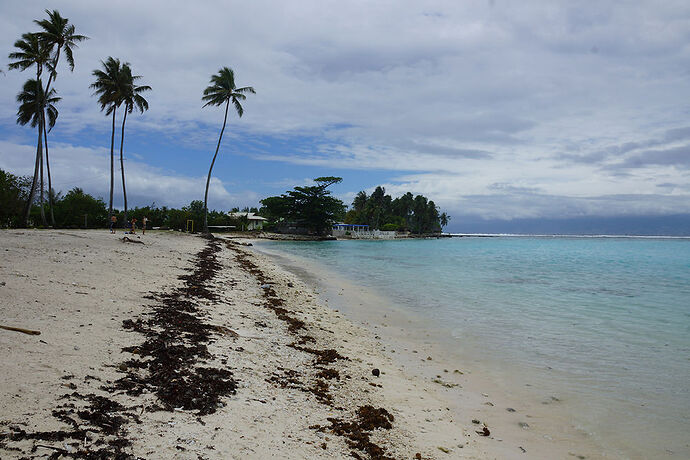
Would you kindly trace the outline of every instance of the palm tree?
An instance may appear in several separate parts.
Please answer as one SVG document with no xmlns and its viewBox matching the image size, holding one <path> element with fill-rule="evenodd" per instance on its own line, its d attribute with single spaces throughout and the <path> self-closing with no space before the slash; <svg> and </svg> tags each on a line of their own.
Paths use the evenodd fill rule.
<svg viewBox="0 0 690 460">
<path fill-rule="evenodd" d="M 451 217 L 444 212 L 439 216 L 439 223 L 441 227 L 442 228 L 446 227 L 451 219 Z"/>
<path fill-rule="evenodd" d="M 95 90 L 93 94 L 99 96 L 98 101 L 101 107 L 101 111 L 105 110 L 107 115 L 112 114 L 112 125 L 110 155 L 110 190 L 108 220 L 109 222 L 112 215 L 113 203 L 114 171 L 114 145 L 116 109 L 122 104 L 127 90 L 122 69 L 122 65 L 118 59 L 110 57 L 105 61 L 101 61 L 104 70 L 93 70 L 92 75 L 96 77 L 96 81 L 89 86 Z"/>
<path fill-rule="evenodd" d="M 54 54 L 52 58 L 52 71 L 46 89 L 48 91 L 53 78 L 57 76 L 57 67 L 62 49 L 64 51 L 70 70 L 73 71 L 75 67 L 72 48 L 78 48 L 77 43 L 89 39 L 83 35 L 75 34 L 75 28 L 73 24 L 69 24 L 69 19 L 61 17 L 60 13 L 56 10 L 51 11 L 45 10 L 49 18 L 40 21 L 36 20 L 34 22 L 41 27 L 42 31 L 37 34 L 39 37 Z"/>
<path fill-rule="evenodd" d="M 44 129 L 44 120 L 43 111 L 41 106 L 43 93 L 41 78 L 44 66 L 49 65 L 49 50 L 39 38 L 38 34 L 28 33 L 22 35 L 22 39 L 15 41 L 14 46 L 18 50 L 9 54 L 9 58 L 15 60 L 8 65 L 10 70 L 18 69 L 22 71 L 26 70 L 35 65 L 36 67 L 36 79 L 34 80 L 33 87 L 34 96 L 32 100 L 35 105 L 35 115 L 39 118 L 32 122 L 32 127 L 38 127 L 38 136 L 34 175 L 27 203 L 24 212 L 24 225 L 28 226 L 28 222 L 39 176 L 39 169 L 42 175 L 42 137 Z M 41 217 L 45 225 L 45 217 L 43 208 L 41 205 Z M 37 87 L 42 87 L 39 91 Z"/>
<path fill-rule="evenodd" d="M 247 87 L 237 88 L 235 84 L 233 70 L 227 67 L 222 67 L 217 74 L 211 77 L 211 85 L 204 90 L 202 100 L 207 102 L 203 107 L 211 105 L 218 106 L 225 104 L 225 113 L 224 120 L 215 152 L 209 171 L 205 189 L 204 208 L 204 232 L 208 234 L 208 209 L 207 204 L 208 192 L 212 170 L 217 156 L 226 124 L 229 106 L 230 102 L 232 102 L 239 117 L 241 118 L 243 114 L 243 109 L 240 102 L 246 99 L 245 93 L 250 93 L 255 94 L 254 87 Z"/>
<path fill-rule="evenodd" d="M 123 96 L 124 110 L 121 135 L 120 157 L 124 203 L 124 219 L 127 223 L 127 210 L 128 212 L 123 156 L 123 148 L 125 129 L 125 125 L 127 114 L 132 112 L 135 108 L 141 113 L 148 110 L 149 106 L 147 101 L 140 93 L 151 90 L 151 87 L 146 85 L 138 86 L 134 83 L 142 77 L 138 75 L 132 76 L 131 68 L 129 63 L 124 63 L 121 69 L 124 88 Z"/>
<path fill-rule="evenodd" d="M 38 126 L 39 130 L 38 150 L 36 160 L 36 168 L 27 207 L 30 213 L 31 206 L 35 192 L 37 177 L 36 173 L 40 166 L 42 176 L 42 166 L 41 168 L 42 155 L 41 146 L 42 148 L 41 136 L 44 135 L 45 125 L 44 117 L 47 115 L 49 130 L 54 126 L 58 116 L 58 112 L 54 104 L 55 104 L 61 99 L 56 96 L 56 91 L 52 90 L 46 94 L 43 90 L 40 80 L 30 79 L 24 84 L 22 92 L 19 93 L 16 98 L 20 105 L 17 112 L 17 123 L 21 125 L 29 124 L 34 128 Z M 41 214 L 45 225 L 45 217 L 43 211 L 43 182 L 41 178 Z M 25 217 L 25 224 L 28 224 L 28 214 Z"/>
<path fill-rule="evenodd" d="M 60 56 L 63 49 L 71 71 L 74 71 L 74 62 L 72 49 L 77 47 L 76 43 L 89 39 L 83 35 L 75 34 L 75 29 L 74 25 L 70 24 L 68 18 L 62 18 L 57 10 L 50 11 L 44 10 L 48 14 L 48 18 L 40 21 L 36 20 L 34 22 L 41 27 L 42 31 L 36 34 L 49 52 L 54 53 L 49 64 L 50 74 L 45 90 L 48 94 L 53 79 L 57 77 L 57 68 Z M 46 164 L 48 176 L 48 189 L 51 190 L 52 186 L 51 176 L 49 163 L 47 133 L 44 125 L 44 138 L 46 149 Z M 55 226 L 53 211 L 52 194 L 49 193 L 49 205 L 51 217 L 51 223 Z"/>
</svg>

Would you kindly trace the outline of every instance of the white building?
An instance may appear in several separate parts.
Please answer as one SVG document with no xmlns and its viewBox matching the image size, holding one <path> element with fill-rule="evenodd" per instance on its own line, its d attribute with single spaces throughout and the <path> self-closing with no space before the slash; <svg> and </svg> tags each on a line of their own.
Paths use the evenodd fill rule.
<svg viewBox="0 0 690 460">
<path fill-rule="evenodd" d="M 266 219 L 251 212 L 229 212 L 228 214 L 231 218 L 238 219 L 242 219 L 246 218 L 246 228 L 242 229 L 251 230 L 259 230 L 263 228 L 263 223 Z M 239 225 L 244 226 L 243 223 Z"/>
</svg>

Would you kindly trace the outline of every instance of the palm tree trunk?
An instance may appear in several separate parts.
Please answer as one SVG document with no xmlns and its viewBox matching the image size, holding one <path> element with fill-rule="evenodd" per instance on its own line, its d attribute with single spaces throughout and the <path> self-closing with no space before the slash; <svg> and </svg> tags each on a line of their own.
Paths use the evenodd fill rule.
<svg viewBox="0 0 690 460">
<path fill-rule="evenodd" d="M 40 160 L 42 156 L 42 121 L 39 117 L 38 137 L 38 141 L 35 164 L 35 168 L 32 183 L 27 202 L 25 206 L 24 215 L 24 225 L 28 228 L 31 209 L 37 186 L 40 163 Z"/>
<path fill-rule="evenodd" d="M 50 214 L 51 226 L 55 227 L 55 222 L 53 208 L 52 185 L 50 168 L 49 163 L 48 145 L 47 134 L 46 128 L 44 123 L 43 131 L 44 135 L 45 147 L 45 151 L 46 165 L 48 180 L 48 198 Z"/>
<path fill-rule="evenodd" d="M 52 186 L 50 168 L 49 163 L 48 150 L 47 131 L 46 133 L 45 122 L 43 130 L 44 132 L 45 144 L 46 166 L 48 177 L 48 197 L 50 214 L 51 224 L 55 228 L 55 222 L 53 209 L 52 194 Z M 46 97 L 50 89 L 50 86 L 52 82 L 54 74 L 51 72 L 49 77 L 45 91 Z M 54 70 L 56 70 L 60 55 L 60 47 L 58 47 L 55 58 L 54 63 Z M 45 115 L 44 118 L 45 121 Z"/>
<path fill-rule="evenodd" d="M 207 204 L 208 192 L 212 170 L 217 156 L 226 124 L 229 105 L 230 100 L 228 99 L 226 106 L 225 112 L 224 121 L 220 134 L 219 139 L 215 153 L 210 167 L 206 184 L 205 192 L 204 205 L 204 233 L 208 233 L 208 226 L 207 217 L 208 211 Z"/>
<path fill-rule="evenodd" d="M 121 134 L 120 157 L 121 168 L 122 182 L 124 202 L 124 219 L 127 223 L 127 215 L 128 211 L 126 190 L 125 181 L 125 177 L 123 157 L 123 148 L 125 128 L 125 124 L 127 113 L 127 107 L 125 107 L 123 118 Z"/>
<path fill-rule="evenodd" d="M 40 205 L 40 214 L 43 227 L 47 226 L 47 223 L 45 215 L 44 202 L 44 173 L 43 158 L 43 154 L 40 157 L 40 195 L 39 199 Z M 43 132 L 41 132 L 41 138 L 40 142 L 43 142 Z M 44 130 L 45 122 L 44 122 L 42 131 Z"/>
<path fill-rule="evenodd" d="M 114 146 L 115 124 L 115 120 L 116 110 L 117 109 L 113 108 L 112 131 L 111 137 L 110 158 L 110 184 L 109 205 L 108 222 L 110 222 L 110 219 L 113 213 L 113 200 L 114 178 Z"/>
<path fill-rule="evenodd" d="M 56 70 L 60 55 L 60 47 L 58 47 L 56 54 L 56 56 L 54 62 L 54 69 L 56 73 Z M 48 82 L 46 88 L 45 93 L 48 94 L 52 80 L 53 80 L 53 72 L 51 72 L 49 76 Z"/>
</svg>

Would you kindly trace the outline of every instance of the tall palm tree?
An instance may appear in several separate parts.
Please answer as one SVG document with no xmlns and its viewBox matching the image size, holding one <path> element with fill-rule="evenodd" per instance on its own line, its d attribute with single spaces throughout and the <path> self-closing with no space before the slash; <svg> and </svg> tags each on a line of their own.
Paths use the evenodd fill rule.
<svg viewBox="0 0 690 460">
<path fill-rule="evenodd" d="M 57 10 L 50 11 L 44 10 L 48 14 L 48 18 L 40 21 L 36 20 L 34 22 L 41 27 L 42 31 L 36 34 L 43 43 L 49 52 L 53 54 L 49 63 L 50 73 L 45 91 L 49 92 L 53 79 L 57 77 L 57 67 L 59 62 L 61 51 L 64 50 L 67 61 L 71 71 L 74 71 L 74 61 L 72 49 L 77 47 L 77 43 L 89 39 L 83 35 L 76 34 L 74 25 L 70 24 L 68 19 L 62 17 Z M 49 191 L 52 189 L 51 175 L 49 162 L 48 149 L 47 133 L 44 125 L 44 136 L 46 159 L 46 164 L 48 176 L 48 187 Z M 53 211 L 52 194 L 49 193 L 49 204 L 51 219 L 51 223 L 55 226 Z"/>
<path fill-rule="evenodd" d="M 243 114 L 243 108 L 240 102 L 246 99 L 245 93 L 255 94 L 254 87 L 247 87 L 237 88 L 235 84 L 234 74 L 233 70 L 227 67 L 222 67 L 217 74 L 212 76 L 210 81 L 211 85 L 204 90 L 202 101 L 206 101 L 205 107 L 210 105 L 217 106 L 225 105 L 225 112 L 223 125 L 220 134 L 218 142 L 209 171 L 205 189 L 204 206 L 204 232 L 208 234 L 208 209 L 207 204 L 208 192 L 212 170 L 217 156 L 226 124 L 229 106 L 231 101 L 240 119 Z"/>
<path fill-rule="evenodd" d="M 114 172 L 114 145 L 116 109 L 122 104 L 127 90 L 120 60 L 109 56 L 106 61 L 101 61 L 104 70 L 93 70 L 92 75 L 96 77 L 96 81 L 89 86 L 95 90 L 93 94 L 99 96 L 98 101 L 101 107 L 101 111 L 105 110 L 107 115 L 112 115 L 112 125 L 110 155 L 110 188 L 108 222 L 112 216 L 113 202 Z"/>
<path fill-rule="evenodd" d="M 33 84 L 34 97 L 32 100 L 35 105 L 35 113 L 38 118 L 31 126 L 38 127 L 38 137 L 34 173 L 31 187 L 27 203 L 24 212 L 24 225 L 28 225 L 31 208 L 35 194 L 39 176 L 39 169 L 42 175 L 42 139 L 44 128 L 44 121 L 43 110 L 40 104 L 43 103 L 42 96 L 44 92 L 42 88 L 41 77 L 44 67 L 49 66 L 49 50 L 40 39 L 38 34 L 28 33 L 22 35 L 22 39 L 15 41 L 14 46 L 18 50 L 9 54 L 9 58 L 15 60 L 8 65 L 10 70 L 16 69 L 23 71 L 35 66 L 36 68 L 36 77 Z M 41 216 L 45 226 L 45 217 L 43 208 L 41 205 Z M 41 86 L 40 93 L 40 98 L 37 86 Z"/>
<path fill-rule="evenodd" d="M 40 21 L 36 20 L 34 22 L 41 27 L 42 31 L 37 33 L 40 38 L 54 54 L 52 57 L 52 71 L 46 88 L 47 92 L 50 89 L 51 79 L 57 76 L 57 67 L 62 49 L 72 72 L 75 66 L 73 55 L 73 48 L 78 48 L 77 43 L 83 41 L 88 40 L 88 37 L 75 33 L 75 26 L 69 23 L 69 19 L 61 17 L 60 13 L 56 10 L 50 11 L 46 9 L 45 12 L 48 14 L 48 18 Z"/>
<path fill-rule="evenodd" d="M 126 223 L 128 218 L 127 214 L 128 210 L 123 157 L 123 148 L 125 129 L 125 125 L 127 114 L 132 112 L 135 108 L 142 114 L 149 108 L 148 103 L 141 93 L 152 90 L 150 86 L 145 85 L 137 86 L 135 81 L 143 77 L 138 75 L 132 76 L 131 68 L 129 63 L 124 63 L 121 69 L 124 88 L 123 95 L 124 111 L 121 134 L 120 157 L 124 204 L 124 218 Z"/>
<path fill-rule="evenodd" d="M 57 97 L 54 89 L 46 94 L 44 91 L 40 80 L 30 79 L 24 84 L 23 89 L 17 96 L 17 102 L 20 104 L 17 113 L 17 123 L 21 125 L 29 124 L 34 128 L 38 126 L 39 130 L 39 148 L 36 159 L 36 169 L 40 168 L 42 157 L 42 146 L 41 137 L 44 133 L 45 127 L 45 123 L 44 119 L 47 114 L 47 123 L 50 130 L 54 126 L 58 116 L 58 112 L 55 105 L 61 98 Z M 27 206 L 29 213 L 35 192 L 37 177 L 36 170 Z M 42 216 L 45 225 L 45 217 L 43 213 L 43 204 L 42 199 L 44 194 L 43 187 L 43 182 L 41 179 L 41 206 Z M 25 217 L 25 225 L 29 218 Z"/>
</svg>

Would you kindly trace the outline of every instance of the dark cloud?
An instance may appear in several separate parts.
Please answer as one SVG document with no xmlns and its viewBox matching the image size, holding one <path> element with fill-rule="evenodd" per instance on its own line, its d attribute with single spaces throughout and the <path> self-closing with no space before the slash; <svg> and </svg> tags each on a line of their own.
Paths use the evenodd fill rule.
<svg viewBox="0 0 690 460">
<path fill-rule="evenodd" d="M 629 142 L 617 145 L 612 145 L 600 150 L 591 151 L 587 153 L 563 153 L 558 156 L 559 159 L 577 163 L 596 165 L 602 165 L 606 164 L 605 169 L 610 170 L 644 167 L 651 165 L 671 165 L 679 167 L 685 167 L 690 166 L 690 145 L 676 146 L 677 142 L 690 140 L 690 127 L 668 129 L 658 138 Z"/>
<path fill-rule="evenodd" d="M 651 166 L 672 166 L 685 169 L 690 167 L 690 145 L 660 150 L 648 150 L 637 153 L 621 162 L 612 164 L 607 168 L 614 169 L 620 169 L 639 168 Z"/>
</svg>

